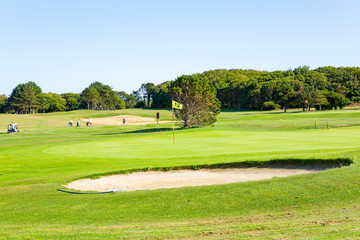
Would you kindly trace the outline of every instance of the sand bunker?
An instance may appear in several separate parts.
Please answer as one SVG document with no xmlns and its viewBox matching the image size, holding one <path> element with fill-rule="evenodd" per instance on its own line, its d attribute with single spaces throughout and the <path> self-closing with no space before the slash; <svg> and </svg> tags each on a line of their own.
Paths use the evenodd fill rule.
<svg viewBox="0 0 360 240">
<path fill-rule="evenodd" d="M 92 121 L 94 126 L 98 126 L 102 125 L 103 126 L 105 125 L 110 126 L 119 125 L 123 125 L 123 118 L 127 119 L 126 120 L 126 125 L 141 125 L 152 124 L 156 124 L 157 122 L 155 118 L 143 117 L 131 115 L 124 115 L 120 116 L 116 116 L 103 118 L 93 118 Z M 82 122 L 87 122 L 90 120 L 88 119 L 81 119 Z M 159 121 L 159 123 L 166 123 L 170 121 L 168 121 Z"/>
<path fill-rule="evenodd" d="M 127 191 L 156 189 L 161 188 L 172 188 L 188 186 L 194 186 L 220 184 L 268 179 L 275 177 L 284 177 L 294 175 L 317 172 L 327 169 L 325 168 L 315 168 L 311 169 L 307 168 L 255 168 L 239 168 L 217 169 L 187 170 L 183 170 L 163 172 L 159 171 L 139 172 L 128 174 L 107 176 L 97 179 L 84 179 L 75 181 L 65 186 L 70 189 L 74 189 L 82 191 L 109 191 L 123 189 Z"/>
</svg>

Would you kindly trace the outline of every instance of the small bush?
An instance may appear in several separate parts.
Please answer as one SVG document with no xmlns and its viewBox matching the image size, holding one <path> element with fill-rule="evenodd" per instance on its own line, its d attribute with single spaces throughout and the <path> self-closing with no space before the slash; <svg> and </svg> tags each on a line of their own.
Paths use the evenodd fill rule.
<svg viewBox="0 0 360 240">
<path fill-rule="evenodd" d="M 275 110 L 280 109 L 280 105 L 275 103 L 272 101 L 266 101 L 268 102 L 264 102 L 263 105 L 263 110 Z"/>
<path fill-rule="evenodd" d="M 323 93 L 329 103 L 325 108 L 330 110 L 335 109 L 335 111 L 338 107 L 341 109 L 345 106 L 349 105 L 350 104 L 350 100 L 343 95 L 339 93 L 330 91 L 323 91 Z"/>
</svg>

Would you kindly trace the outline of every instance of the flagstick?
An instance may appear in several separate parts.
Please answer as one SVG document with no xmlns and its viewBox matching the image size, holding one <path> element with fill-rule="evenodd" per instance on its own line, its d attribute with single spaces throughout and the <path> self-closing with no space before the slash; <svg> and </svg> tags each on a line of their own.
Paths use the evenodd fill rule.
<svg viewBox="0 0 360 240">
<path fill-rule="evenodd" d="M 173 144 L 175 144 L 175 140 L 174 127 L 174 111 L 172 106 L 172 113 L 173 127 Z"/>
</svg>

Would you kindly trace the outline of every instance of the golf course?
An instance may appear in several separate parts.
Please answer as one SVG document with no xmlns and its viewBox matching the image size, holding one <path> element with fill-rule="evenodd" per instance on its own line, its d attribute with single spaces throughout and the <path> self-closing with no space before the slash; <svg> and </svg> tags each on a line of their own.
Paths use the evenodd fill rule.
<svg viewBox="0 0 360 240">
<path fill-rule="evenodd" d="M 0 239 L 194 239 L 360 239 L 360 108 L 346 108 L 342 110 L 315 111 L 289 110 L 286 114 L 282 111 L 222 111 L 212 126 L 184 129 L 175 124 L 175 145 L 173 139 L 171 111 L 163 109 L 128 109 L 109 111 L 80 110 L 54 113 L 20 114 L 0 114 Z M 72 194 L 56 190 L 78 191 L 64 186 L 76 180 L 142 171 L 167 171 L 185 169 L 196 171 L 203 168 L 247 167 L 278 166 L 284 168 L 298 166 L 311 168 L 328 162 L 336 163 L 340 166 L 322 171 L 294 176 L 280 177 L 264 180 L 211 185 L 131 191 L 103 194 Z M 122 124 L 122 116 L 133 116 L 154 119 L 146 124 Z M 20 132 L 7 134 L 6 127 L 11 122 L 17 124 Z M 118 119 L 118 123 L 97 124 L 96 119 Z M 68 127 L 68 121 L 81 119 L 81 127 Z M 155 116 L 159 111 L 162 122 L 157 126 Z M 86 126 L 86 119 L 93 119 L 93 126 Z"/>
</svg>

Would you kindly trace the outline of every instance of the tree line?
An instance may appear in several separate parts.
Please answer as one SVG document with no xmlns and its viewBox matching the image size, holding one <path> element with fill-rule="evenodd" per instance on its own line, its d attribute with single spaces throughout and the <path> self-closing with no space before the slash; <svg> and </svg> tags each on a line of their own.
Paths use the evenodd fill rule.
<svg viewBox="0 0 360 240">
<path fill-rule="evenodd" d="M 43 93 L 41 88 L 34 82 L 31 82 L 20 84 L 14 88 L 9 97 L 4 94 L 0 96 L 0 111 L 9 113 L 28 114 L 39 112 L 52 112 L 72 110 L 82 109 L 103 110 L 121 109 L 125 107 L 125 103 L 118 93 L 109 86 L 98 82 L 91 83 L 90 86 L 83 90 L 82 93 L 65 93 L 61 94 L 51 93 Z"/>
<path fill-rule="evenodd" d="M 351 102 L 356 103 L 360 102 L 360 67 L 322 67 L 312 70 L 307 66 L 302 66 L 297 68 L 284 71 L 265 71 L 234 69 L 219 69 L 191 75 L 203 84 L 208 84 L 214 89 L 218 104 L 223 109 L 252 110 L 270 110 L 282 108 L 285 112 L 288 108 L 300 108 L 307 109 L 311 107 L 318 109 L 333 109 L 342 108 Z M 49 93 L 43 93 L 40 87 L 33 82 L 17 85 L 9 97 L 4 94 L 0 96 L 0 112 L 25 113 L 63 111 L 81 109 L 106 110 L 126 108 L 170 108 L 171 100 L 177 97 L 175 89 L 181 87 L 173 85 L 176 80 L 172 80 L 156 85 L 152 83 L 144 83 L 136 90 L 129 94 L 123 91 L 115 91 L 109 86 L 96 81 L 80 93 L 65 93 L 61 94 Z"/>
<path fill-rule="evenodd" d="M 221 104 L 221 109 L 248 110 L 272 110 L 282 108 L 285 112 L 289 108 L 299 108 L 308 109 L 311 107 L 319 110 L 326 109 L 333 109 L 342 108 L 351 103 L 356 103 L 360 102 L 360 67 L 322 67 L 312 70 L 307 66 L 302 66 L 295 69 L 290 69 L 286 71 L 275 71 L 271 72 L 265 71 L 234 69 L 229 70 L 223 69 L 207 71 L 203 73 L 194 75 L 212 85 L 216 90 L 216 96 Z M 153 87 L 151 91 L 152 108 L 162 108 L 170 106 L 171 92 L 170 87 L 172 80 Z"/>
</svg>

